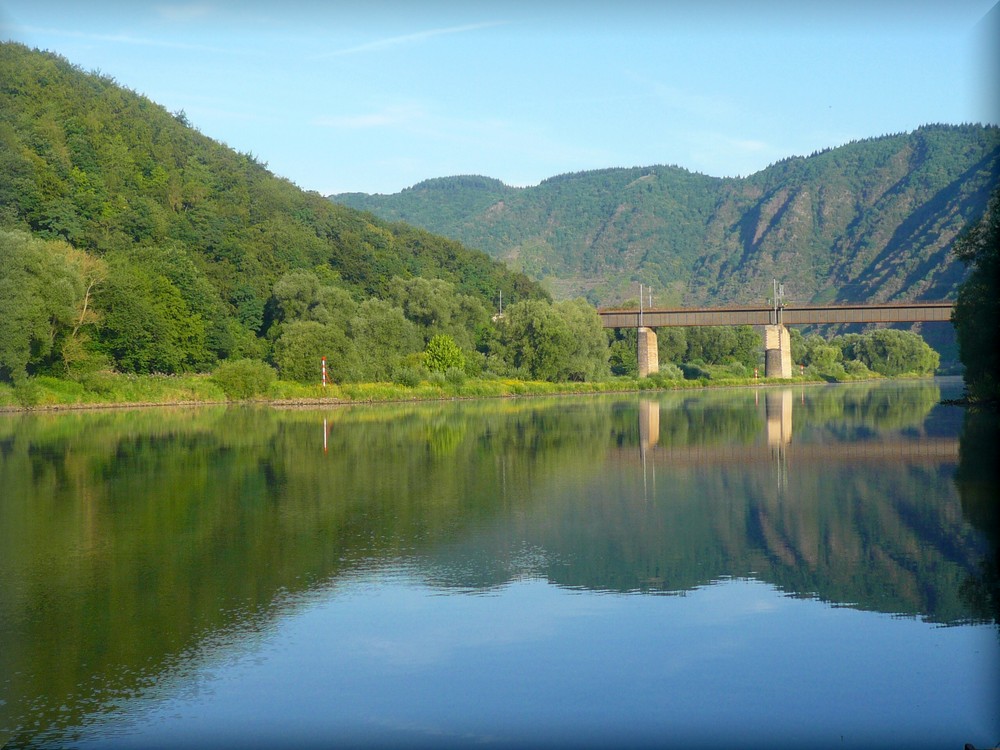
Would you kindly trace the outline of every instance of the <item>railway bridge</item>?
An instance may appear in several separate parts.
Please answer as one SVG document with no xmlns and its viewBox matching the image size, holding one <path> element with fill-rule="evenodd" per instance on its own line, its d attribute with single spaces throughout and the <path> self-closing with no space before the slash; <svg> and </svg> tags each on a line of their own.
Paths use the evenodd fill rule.
<svg viewBox="0 0 1000 750">
<path fill-rule="evenodd" d="M 638 328 L 638 353 L 640 378 L 659 371 L 655 328 L 674 326 L 750 325 L 764 327 L 765 377 L 788 378 L 792 376 L 790 337 L 786 325 L 847 324 L 926 322 L 950 322 L 954 303 L 950 301 L 933 302 L 905 302 L 874 304 L 836 304 L 816 305 L 783 303 L 752 306 L 691 308 L 660 308 L 632 310 L 602 309 L 598 311 L 605 328 Z"/>
</svg>

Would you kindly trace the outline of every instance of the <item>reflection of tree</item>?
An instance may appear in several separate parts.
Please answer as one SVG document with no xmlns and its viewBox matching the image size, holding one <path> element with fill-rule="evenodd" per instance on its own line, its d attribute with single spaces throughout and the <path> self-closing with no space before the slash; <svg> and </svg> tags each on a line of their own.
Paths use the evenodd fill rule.
<svg viewBox="0 0 1000 750">
<path fill-rule="evenodd" d="M 808 390 L 809 398 L 795 404 L 795 421 L 819 425 L 842 436 L 857 436 L 868 431 L 886 431 L 918 426 L 922 424 L 933 407 L 940 403 L 940 387 L 933 381 L 920 381 L 909 383 L 888 383 L 869 382 Z"/>
<path fill-rule="evenodd" d="M 347 570 L 414 553 L 452 538 L 476 520 L 535 501 L 528 488 L 550 474 L 588 475 L 600 470 L 604 445 L 598 438 L 611 432 L 606 402 L 563 399 L 336 409 L 328 412 L 235 408 L 187 409 L 11 416 L 0 419 L 0 673 L 19 677 L 0 684 L 0 744 L 13 734 L 12 744 L 44 740 L 27 726 L 71 726 L 116 697 L 140 690 L 167 672 L 180 653 L 197 653 L 200 643 L 213 632 L 258 629 L 272 616 L 274 599 L 338 577 Z M 322 452 L 322 418 L 328 423 L 327 453 Z M 497 488 L 506 487 L 505 506 L 498 505 Z"/>
<path fill-rule="evenodd" d="M 944 623 L 995 614 L 995 577 L 967 583 L 963 602 L 956 593 L 980 554 L 974 534 L 961 521 L 948 468 L 937 465 L 795 467 L 782 496 L 775 493 L 770 462 L 726 465 L 664 462 L 670 451 L 687 455 L 763 440 L 765 421 L 750 392 L 658 394 L 660 442 L 648 457 L 661 462 L 647 496 L 637 460 L 640 438 L 638 397 L 536 399 L 303 410 L 223 408 L 24 415 L 0 417 L 0 675 L 19 675 L 0 686 L 0 731 L 20 726 L 13 743 L 39 739 L 26 724 L 78 726 L 86 714 L 169 675 L 180 653 L 196 654 L 213 632 L 264 628 L 277 610 L 275 600 L 336 579 L 350 571 L 404 558 L 432 585 L 480 589 L 534 574 L 559 585 L 619 591 L 678 592 L 724 577 L 752 575 L 792 592 L 881 611 L 913 614 Z M 805 433 L 825 442 L 834 431 L 920 430 L 934 388 L 915 385 L 901 388 L 818 389 L 794 400 L 795 442 Z M 995 512 L 986 489 L 970 500 L 962 489 L 966 516 Z M 99 683 L 100 692 L 77 687 Z"/>
<path fill-rule="evenodd" d="M 968 410 L 965 415 L 960 442 L 960 461 L 955 480 L 961 499 L 963 513 L 967 521 L 983 531 L 989 540 L 990 549 L 980 563 L 977 573 L 968 577 L 962 584 L 961 591 L 963 598 L 978 617 L 993 621 L 1000 629 L 1000 499 L 1000 469 L 997 462 L 997 449 L 1000 444 L 1000 419 L 995 411 Z"/>
</svg>

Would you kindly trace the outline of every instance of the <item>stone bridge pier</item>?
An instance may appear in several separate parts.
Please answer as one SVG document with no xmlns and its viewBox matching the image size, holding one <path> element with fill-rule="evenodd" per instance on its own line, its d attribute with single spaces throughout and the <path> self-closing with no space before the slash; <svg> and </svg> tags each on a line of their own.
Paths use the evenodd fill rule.
<svg viewBox="0 0 1000 750">
<path fill-rule="evenodd" d="M 638 348 L 638 377 L 644 378 L 651 374 L 659 372 L 658 359 L 658 348 L 656 332 L 652 329 L 647 327 L 639 327 L 637 344 Z"/>
<path fill-rule="evenodd" d="M 791 347 L 789 330 L 781 323 L 774 325 L 764 325 L 765 370 L 764 375 L 769 378 L 792 378 L 792 372 Z"/>
</svg>

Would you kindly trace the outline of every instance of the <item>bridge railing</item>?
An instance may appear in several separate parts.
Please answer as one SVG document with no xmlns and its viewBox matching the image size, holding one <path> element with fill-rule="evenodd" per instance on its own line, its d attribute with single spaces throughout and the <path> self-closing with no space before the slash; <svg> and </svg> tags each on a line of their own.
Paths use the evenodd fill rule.
<svg viewBox="0 0 1000 750">
<path fill-rule="evenodd" d="M 816 305 L 786 304 L 780 308 L 780 322 L 786 325 L 927 322 L 950 322 L 954 301 L 937 301 L 933 302 L 909 302 L 905 303 Z M 692 308 L 658 308 L 640 310 L 598 309 L 604 328 L 634 328 L 645 327 L 744 325 L 774 325 L 774 309 L 771 305 Z"/>
</svg>

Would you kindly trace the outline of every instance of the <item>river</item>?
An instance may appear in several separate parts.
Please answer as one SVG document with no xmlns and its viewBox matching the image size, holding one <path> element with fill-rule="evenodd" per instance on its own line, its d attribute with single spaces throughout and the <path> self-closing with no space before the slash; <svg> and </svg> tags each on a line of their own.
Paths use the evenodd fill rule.
<svg viewBox="0 0 1000 750">
<path fill-rule="evenodd" d="M 325 408 L 207 407 L 0 415 L 0 746 L 77 748 L 498 747 L 872 748 L 991 747 L 1000 740 L 997 532 L 996 416 L 979 419 L 941 401 L 961 394 L 960 379 Z"/>
</svg>

